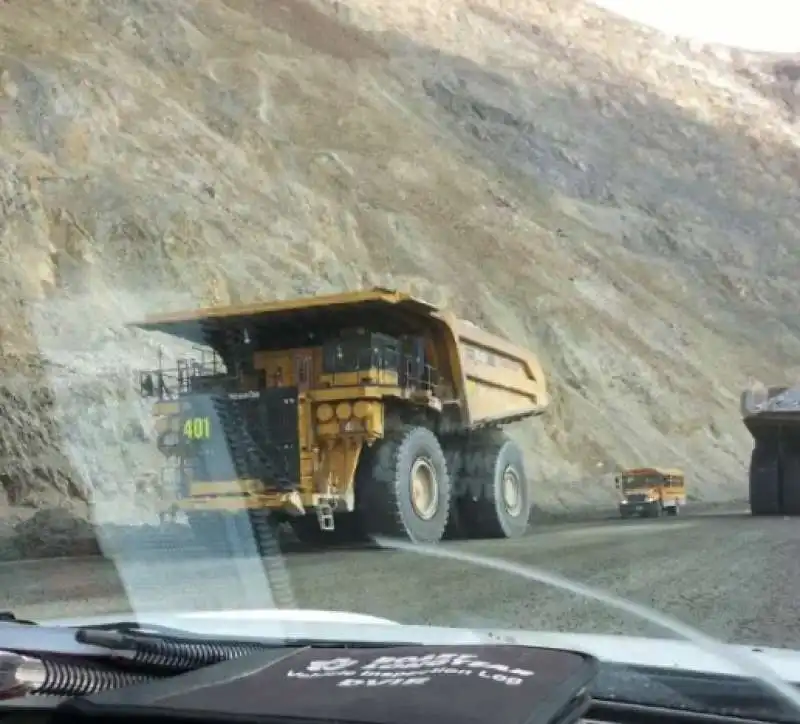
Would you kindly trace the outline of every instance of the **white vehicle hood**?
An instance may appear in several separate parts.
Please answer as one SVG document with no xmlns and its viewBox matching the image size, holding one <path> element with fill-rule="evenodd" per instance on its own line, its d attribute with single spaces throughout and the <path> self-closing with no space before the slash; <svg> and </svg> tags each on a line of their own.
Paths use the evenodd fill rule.
<svg viewBox="0 0 800 724">
<path fill-rule="evenodd" d="M 741 669 L 736 665 L 700 648 L 696 644 L 677 640 L 610 635 L 524 631 L 509 629 L 472 629 L 403 624 L 374 616 L 346 612 L 298 609 L 245 610 L 174 612 L 144 612 L 135 617 L 139 624 L 179 628 L 196 634 L 251 638 L 314 638 L 344 640 L 370 640 L 430 644 L 449 644 L 504 643 L 579 650 L 593 655 L 602 661 L 639 666 L 651 666 L 721 674 L 742 675 Z M 125 619 L 124 614 L 94 617 L 45 621 L 38 627 L 0 622 L 0 649 L 71 652 L 87 655 L 103 655 L 105 650 L 76 643 L 72 632 L 63 627 L 109 623 Z M 752 653 L 784 681 L 800 683 L 800 651 L 782 649 L 730 645 L 730 649 Z"/>
</svg>

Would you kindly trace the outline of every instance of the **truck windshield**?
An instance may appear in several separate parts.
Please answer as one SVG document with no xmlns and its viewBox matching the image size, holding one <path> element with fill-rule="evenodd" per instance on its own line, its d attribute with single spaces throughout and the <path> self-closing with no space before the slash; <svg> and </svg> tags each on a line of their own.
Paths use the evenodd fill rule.
<svg viewBox="0 0 800 724">
<path fill-rule="evenodd" d="M 627 490 L 639 488 L 657 486 L 663 484 L 663 480 L 660 476 L 646 475 L 631 475 L 622 477 L 622 484 L 623 490 Z"/>
</svg>

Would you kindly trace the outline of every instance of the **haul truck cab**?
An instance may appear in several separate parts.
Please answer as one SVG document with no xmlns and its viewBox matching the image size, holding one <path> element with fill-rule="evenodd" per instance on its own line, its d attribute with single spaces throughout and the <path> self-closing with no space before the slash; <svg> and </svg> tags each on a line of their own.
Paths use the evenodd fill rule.
<svg viewBox="0 0 800 724">
<path fill-rule="evenodd" d="M 416 298 L 378 287 L 366 291 L 192 311 L 149 318 L 134 326 L 187 340 L 208 350 L 194 360 L 182 360 L 174 370 L 160 368 L 141 373 L 141 394 L 153 399 L 160 447 L 177 482 L 179 508 L 185 512 L 199 540 L 219 546 L 220 520 L 237 521 L 267 538 L 270 524 L 287 521 L 301 540 L 316 545 L 383 535 L 431 544 L 447 534 L 471 537 L 518 537 L 526 532 L 532 499 L 520 448 L 499 429 L 505 424 L 544 413 L 550 403 L 543 371 L 534 354 Z"/>
<path fill-rule="evenodd" d="M 634 516 L 647 517 L 659 517 L 663 512 L 668 515 L 677 516 L 686 501 L 685 477 L 682 471 L 674 469 L 637 468 L 624 471 L 615 478 L 616 486 L 620 492 L 619 512 L 622 519 Z"/>
</svg>

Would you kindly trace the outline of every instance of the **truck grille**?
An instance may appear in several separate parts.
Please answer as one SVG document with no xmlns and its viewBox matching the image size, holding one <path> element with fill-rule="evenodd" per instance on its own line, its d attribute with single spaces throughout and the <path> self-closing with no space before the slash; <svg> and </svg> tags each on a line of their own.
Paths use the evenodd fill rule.
<svg viewBox="0 0 800 724">
<path fill-rule="evenodd" d="M 216 481 L 228 481 L 236 479 L 252 479 L 262 481 L 268 489 L 285 491 L 295 489 L 299 483 L 300 463 L 298 429 L 297 388 L 291 387 L 239 393 L 193 395 L 186 400 L 188 409 L 184 414 L 187 420 L 209 419 L 212 432 L 209 437 L 192 440 L 184 438 L 185 454 L 191 461 L 195 480 Z M 202 432 L 204 428 L 199 424 L 198 429 Z"/>
</svg>

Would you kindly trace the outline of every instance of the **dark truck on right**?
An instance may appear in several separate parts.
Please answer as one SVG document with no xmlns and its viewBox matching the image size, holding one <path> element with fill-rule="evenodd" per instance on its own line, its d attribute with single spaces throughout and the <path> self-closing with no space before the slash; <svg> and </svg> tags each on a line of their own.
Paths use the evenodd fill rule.
<svg viewBox="0 0 800 724">
<path fill-rule="evenodd" d="M 741 398 L 741 412 L 744 423 L 754 439 L 749 471 L 749 498 L 752 516 L 782 515 L 787 516 L 800 516 L 800 387 L 777 386 L 769 387 L 758 385 L 743 392 Z"/>
</svg>

